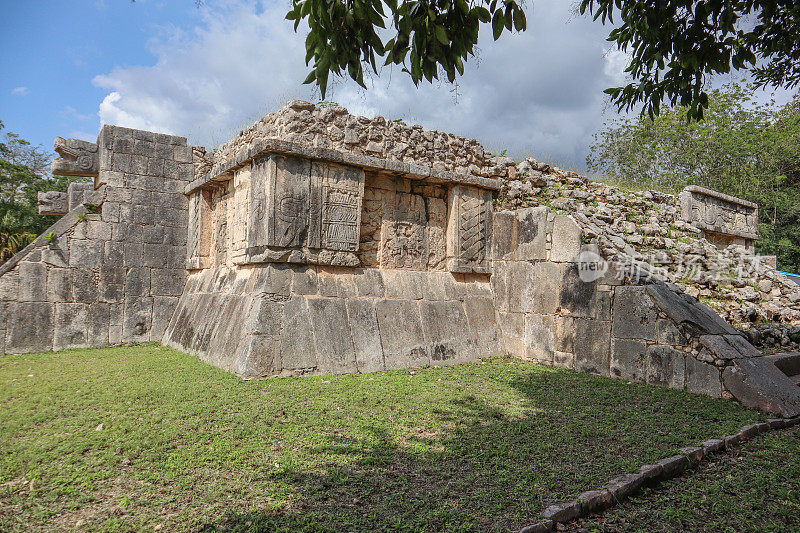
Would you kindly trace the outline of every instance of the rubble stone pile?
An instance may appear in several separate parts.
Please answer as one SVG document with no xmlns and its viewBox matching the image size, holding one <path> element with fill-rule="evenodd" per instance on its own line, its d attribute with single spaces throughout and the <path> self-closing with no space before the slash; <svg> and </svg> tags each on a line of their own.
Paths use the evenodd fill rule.
<svg viewBox="0 0 800 533">
<path fill-rule="evenodd" d="M 549 206 L 553 211 L 570 213 L 582 227 L 585 241 L 597 244 L 604 258 L 642 276 L 673 283 L 689 294 L 708 304 L 729 322 L 740 327 L 748 327 L 757 323 L 770 323 L 772 334 L 763 338 L 789 339 L 783 346 L 792 345 L 791 337 L 795 332 L 779 325 L 800 325 L 800 287 L 756 256 L 745 251 L 744 247 L 736 245 L 721 248 L 706 240 L 697 225 L 682 220 L 678 196 L 653 190 L 633 191 L 589 179 L 574 172 L 562 170 L 529 158 L 519 163 L 504 157 L 490 159 L 489 164 L 495 174 L 501 177 L 503 184 L 498 201 L 500 206 L 511 209 L 542 205 Z"/>
</svg>

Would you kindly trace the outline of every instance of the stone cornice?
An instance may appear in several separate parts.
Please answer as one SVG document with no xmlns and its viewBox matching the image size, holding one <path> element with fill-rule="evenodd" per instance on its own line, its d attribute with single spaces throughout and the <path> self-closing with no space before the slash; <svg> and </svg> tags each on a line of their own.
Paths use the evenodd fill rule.
<svg viewBox="0 0 800 533">
<path fill-rule="evenodd" d="M 256 142 L 252 148 L 223 164 L 214 166 L 211 171 L 189 183 L 184 192 L 189 194 L 196 190 L 210 186 L 214 182 L 227 181 L 233 171 L 244 166 L 257 157 L 271 153 L 287 154 L 359 167 L 369 171 L 379 171 L 391 173 L 412 179 L 425 180 L 434 183 L 464 184 L 491 190 L 499 190 L 501 185 L 500 180 L 436 170 L 431 167 L 360 155 L 332 149 L 307 146 L 274 138 L 269 138 Z"/>
</svg>

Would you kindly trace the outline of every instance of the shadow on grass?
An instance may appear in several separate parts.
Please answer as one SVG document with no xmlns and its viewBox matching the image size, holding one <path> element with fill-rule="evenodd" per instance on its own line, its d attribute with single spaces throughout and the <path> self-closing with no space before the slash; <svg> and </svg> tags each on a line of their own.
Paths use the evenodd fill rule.
<svg viewBox="0 0 800 533">
<path fill-rule="evenodd" d="M 727 432 L 753 417 L 753 413 L 726 402 L 659 388 L 599 378 L 574 372 L 544 370 L 505 381 L 522 394 L 523 409 L 501 409 L 471 395 L 452 401 L 450 407 L 436 412 L 444 429 L 436 434 L 396 437 L 373 425 L 369 430 L 374 439 L 333 442 L 310 453 L 337 458 L 311 470 L 289 469 L 269 474 L 269 480 L 292 494 L 291 503 L 276 510 L 231 510 L 222 520 L 202 526 L 203 531 L 359 531 L 375 530 L 423 531 L 513 530 L 534 519 L 543 507 L 599 485 L 609 477 L 670 454 L 678 447 Z"/>
</svg>

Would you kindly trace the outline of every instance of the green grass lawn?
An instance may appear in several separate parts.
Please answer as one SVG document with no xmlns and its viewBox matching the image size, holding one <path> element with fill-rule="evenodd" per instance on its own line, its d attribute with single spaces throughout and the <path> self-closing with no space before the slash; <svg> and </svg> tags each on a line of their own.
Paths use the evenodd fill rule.
<svg viewBox="0 0 800 533">
<path fill-rule="evenodd" d="M 174 350 L 152 345 L 133 347 L 0 357 L 0 530 L 62 529 L 121 530 L 299 530 L 508 531 L 532 521 L 546 505 L 568 499 L 618 474 L 675 453 L 677 448 L 729 433 L 762 416 L 731 402 L 645 385 L 633 384 L 501 358 L 462 366 L 350 376 L 327 376 L 245 381 Z"/>
<path fill-rule="evenodd" d="M 572 525 L 571 531 L 647 532 L 672 531 L 712 532 L 765 531 L 800 531 L 800 429 L 794 428 L 762 435 L 725 455 L 713 456 L 695 471 L 644 492 L 639 496 L 603 514 Z"/>
</svg>

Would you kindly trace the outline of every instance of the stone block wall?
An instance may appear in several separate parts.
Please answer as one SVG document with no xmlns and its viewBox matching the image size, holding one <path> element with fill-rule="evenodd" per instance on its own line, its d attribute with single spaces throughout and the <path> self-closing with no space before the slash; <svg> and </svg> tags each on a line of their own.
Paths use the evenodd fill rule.
<svg viewBox="0 0 800 533">
<path fill-rule="evenodd" d="M 56 147 L 63 157 L 53 163 L 57 172 L 94 177 L 94 186 L 88 191 L 76 189 L 68 202 L 70 211 L 29 246 L 0 267 L 0 353 L 20 353 L 160 340 L 182 292 L 186 276 L 185 268 L 188 202 L 183 190 L 193 176 L 192 153 L 184 138 L 105 125 L 96 144 L 57 139 Z"/>
<path fill-rule="evenodd" d="M 584 245 L 583 230 L 570 215 L 555 215 L 545 206 L 495 213 L 491 286 L 499 323 L 506 348 L 510 354 L 524 359 L 611 377 L 681 389 L 716 397 L 736 397 L 747 404 L 786 414 L 800 413 L 800 390 L 784 375 L 764 362 L 760 352 L 747 342 L 742 334 L 719 317 L 710 307 L 685 294 L 673 285 L 652 280 L 642 273 L 626 272 L 616 263 L 605 263 L 595 245 Z M 780 401 L 766 392 L 771 388 L 781 388 Z M 592 264 L 606 264 L 607 269 L 588 270 Z"/>
<path fill-rule="evenodd" d="M 505 352 L 495 318 L 490 284 L 486 276 L 393 269 L 331 267 L 285 263 L 272 263 L 239 267 L 223 266 L 195 271 L 190 275 L 176 312 L 164 337 L 165 344 L 196 354 L 205 361 L 248 378 L 263 376 L 369 372 L 471 361 Z"/>
</svg>

